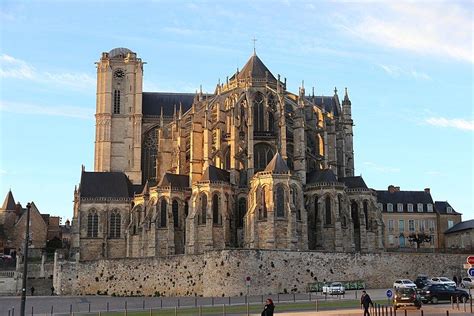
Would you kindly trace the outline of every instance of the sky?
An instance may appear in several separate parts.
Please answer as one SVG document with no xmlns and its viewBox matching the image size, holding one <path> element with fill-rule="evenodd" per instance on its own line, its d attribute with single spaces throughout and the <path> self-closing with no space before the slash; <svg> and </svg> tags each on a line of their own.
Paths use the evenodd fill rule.
<svg viewBox="0 0 474 316">
<path fill-rule="evenodd" d="M 144 60 L 144 91 L 179 92 L 195 92 L 201 84 L 205 92 L 213 92 L 216 84 L 243 67 L 253 52 L 254 37 L 258 55 L 274 75 L 286 76 L 288 90 L 296 93 L 303 79 L 307 92 L 314 86 L 316 95 L 333 95 L 336 86 L 340 97 L 347 86 L 352 105 L 356 175 L 362 175 L 369 187 L 382 191 L 392 184 L 404 190 L 422 190 L 429 187 L 435 201 L 448 201 L 456 211 L 463 213 L 463 220 L 474 218 L 473 169 L 474 139 L 473 91 L 474 56 L 473 47 L 474 15 L 472 1 L 359 1 L 68 1 L 17 1 L 1 0 L 0 9 L 0 200 L 11 190 L 16 200 L 24 204 L 33 200 L 41 212 L 61 216 L 64 221 L 73 216 L 73 187 L 79 183 L 82 164 L 88 172 L 93 170 L 95 121 L 96 65 L 102 53 L 117 47 L 128 47 Z"/>
</svg>

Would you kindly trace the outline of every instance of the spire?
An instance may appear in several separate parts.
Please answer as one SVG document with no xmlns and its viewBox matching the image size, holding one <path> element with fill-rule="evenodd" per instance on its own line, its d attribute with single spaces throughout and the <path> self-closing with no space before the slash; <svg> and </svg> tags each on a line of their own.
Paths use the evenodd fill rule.
<svg viewBox="0 0 474 316">
<path fill-rule="evenodd" d="M 6 196 L 2 207 L 2 210 L 15 210 L 15 206 L 16 204 L 11 191 L 10 189 Z"/>
<path fill-rule="evenodd" d="M 270 172 L 280 174 L 286 174 L 290 171 L 286 163 L 278 152 L 277 152 L 272 159 L 268 164 L 265 169 L 264 172 Z"/>
<path fill-rule="evenodd" d="M 336 96 L 338 91 L 336 86 L 334 89 L 334 93 Z"/>
<path fill-rule="evenodd" d="M 344 105 L 351 105 L 351 102 L 348 95 L 348 90 L 346 86 L 345 91 L 344 99 L 342 103 Z"/>
<path fill-rule="evenodd" d="M 253 43 L 253 56 L 256 56 L 256 43 L 257 39 L 255 37 L 252 39 Z"/>
</svg>

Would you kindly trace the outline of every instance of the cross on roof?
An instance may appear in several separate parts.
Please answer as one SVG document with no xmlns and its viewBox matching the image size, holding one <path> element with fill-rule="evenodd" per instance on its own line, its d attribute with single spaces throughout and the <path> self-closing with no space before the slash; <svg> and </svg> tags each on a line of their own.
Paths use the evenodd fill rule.
<svg viewBox="0 0 474 316">
<path fill-rule="evenodd" d="M 256 43 L 257 39 L 255 37 L 252 39 L 253 43 L 254 55 L 256 55 Z"/>
</svg>

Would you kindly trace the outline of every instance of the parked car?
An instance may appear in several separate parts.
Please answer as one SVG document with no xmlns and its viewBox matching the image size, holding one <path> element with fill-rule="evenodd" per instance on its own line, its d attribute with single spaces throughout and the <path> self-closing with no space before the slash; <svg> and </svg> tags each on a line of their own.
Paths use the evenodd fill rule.
<svg viewBox="0 0 474 316">
<path fill-rule="evenodd" d="M 420 295 L 418 295 L 415 288 L 409 287 L 405 287 L 407 288 L 399 288 L 395 289 L 395 293 L 393 301 L 393 305 L 395 310 L 401 307 L 406 307 L 413 306 L 419 309 L 421 308 L 422 304 Z"/>
<path fill-rule="evenodd" d="M 412 281 L 408 279 L 399 279 L 395 281 L 393 285 L 394 289 L 401 288 L 415 288 L 417 287 L 415 283 Z"/>
<path fill-rule="evenodd" d="M 332 283 L 328 285 L 324 285 L 322 291 L 323 294 L 336 295 L 341 295 L 345 294 L 345 289 L 341 282 L 333 282 Z"/>
<path fill-rule="evenodd" d="M 430 284 L 431 283 L 428 277 L 429 276 L 423 275 L 419 275 L 414 282 L 416 284 L 417 288 L 421 289 Z"/>
<path fill-rule="evenodd" d="M 456 287 L 456 283 L 452 280 L 446 277 L 434 277 L 430 279 L 430 282 L 433 284 L 439 284 L 446 285 L 454 287 Z"/>
<path fill-rule="evenodd" d="M 450 301 L 452 296 L 455 301 L 458 297 L 460 302 L 466 302 L 469 298 L 469 294 L 465 290 L 457 289 L 455 287 L 442 284 L 432 284 L 425 287 L 420 293 L 422 302 L 425 303 L 430 302 L 436 305 L 440 301 Z"/>
<path fill-rule="evenodd" d="M 4 254 L 0 254 L 0 260 L 6 261 L 10 261 L 14 259 L 13 258 L 11 255 Z"/>
<path fill-rule="evenodd" d="M 464 288 L 473 288 L 474 286 L 474 278 L 472 277 L 466 277 L 462 279 L 461 283 L 461 287 Z"/>
</svg>

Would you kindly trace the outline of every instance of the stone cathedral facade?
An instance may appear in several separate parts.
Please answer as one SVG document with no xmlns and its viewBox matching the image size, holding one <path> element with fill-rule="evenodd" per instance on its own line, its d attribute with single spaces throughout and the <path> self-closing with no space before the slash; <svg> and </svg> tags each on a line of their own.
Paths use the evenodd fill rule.
<svg viewBox="0 0 474 316">
<path fill-rule="evenodd" d="M 383 226 L 381 210 L 377 208 L 377 193 L 368 187 L 360 176 L 354 176 L 353 125 L 350 100 L 346 89 L 341 101 L 335 88 L 334 96 L 317 96 L 307 93 L 302 85 L 296 95 L 286 90 L 286 79 L 275 77 L 254 52 L 242 69 L 217 84 L 213 94 L 142 92 L 144 62 L 130 49 L 117 48 L 103 54 L 97 65 L 97 90 L 95 164 L 93 172 L 82 170 L 80 185 L 75 189 L 72 248 L 81 260 L 108 258 L 160 256 L 179 254 L 196 254 L 211 250 L 230 249 L 260 249 L 313 250 L 341 252 L 377 252 L 383 250 Z"/>
</svg>

